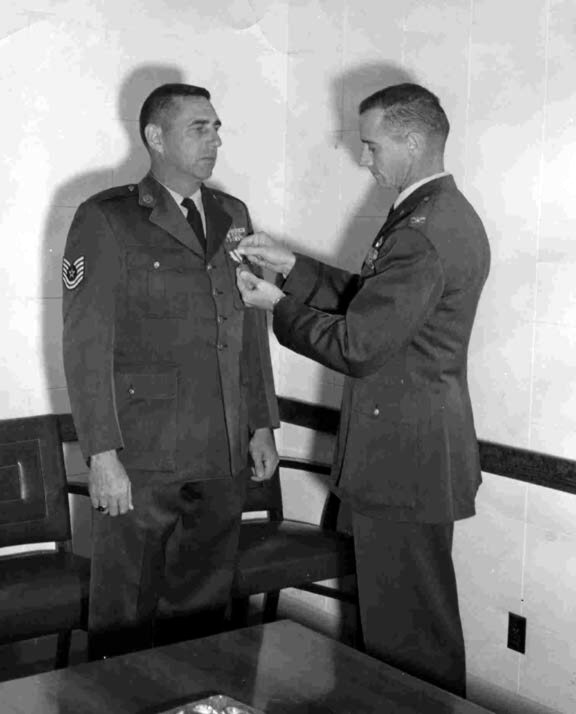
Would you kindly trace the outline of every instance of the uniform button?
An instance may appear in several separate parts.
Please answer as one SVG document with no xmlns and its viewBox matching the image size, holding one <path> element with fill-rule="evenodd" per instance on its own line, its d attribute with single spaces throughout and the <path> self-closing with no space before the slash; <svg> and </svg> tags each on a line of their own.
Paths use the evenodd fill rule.
<svg viewBox="0 0 576 714">
<path fill-rule="evenodd" d="M 128 392 L 131 396 L 135 394 L 135 389 L 132 387 L 131 386 L 128 390 Z"/>
<path fill-rule="evenodd" d="M 218 324 L 222 324 L 226 318 L 221 315 L 219 315 L 218 314 L 217 319 Z"/>
<path fill-rule="evenodd" d="M 207 271 L 209 271 L 213 269 L 213 265 L 210 263 L 209 262 L 206 266 Z"/>
<path fill-rule="evenodd" d="M 158 269 L 160 266 L 160 265 L 159 261 L 155 261 L 153 264 L 154 269 Z"/>
<path fill-rule="evenodd" d="M 220 342 L 216 344 L 217 349 L 220 351 L 224 350 L 226 347 L 226 345 Z"/>
<path fill-rule="evenodd" d="M 378 407 L 376 407 L 375 409 L 374 407 L 373 414 L 374 416 L 378 416 L 380 413 L 380 411 Z"/>
</svg>

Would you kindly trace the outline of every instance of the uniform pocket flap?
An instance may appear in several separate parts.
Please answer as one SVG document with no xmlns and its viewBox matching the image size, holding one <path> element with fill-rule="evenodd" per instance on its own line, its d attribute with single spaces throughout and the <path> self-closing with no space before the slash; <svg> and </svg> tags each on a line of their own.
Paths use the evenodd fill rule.
<svg viewBox="0 0 576 714">
<path fill-rule="evenodd" d="M 131 399 L 171 399 L 175 397 L 177 392 L 177 373 L 143 374 L 131 373 L 118 375 L 118 385 L 121 391 L 128 395 Z"/>
</svg>

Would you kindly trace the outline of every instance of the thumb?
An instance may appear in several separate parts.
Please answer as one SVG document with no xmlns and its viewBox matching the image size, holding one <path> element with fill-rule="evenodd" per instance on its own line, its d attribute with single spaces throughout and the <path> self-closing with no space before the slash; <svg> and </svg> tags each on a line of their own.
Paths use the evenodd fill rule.
<svg viewBox="0 0 576 714">
<path fill-rule="evenodd" d="M 236 269 L 238 281 L 245 287 L 251 289 L 255 288 L 261 280 L 250 271 L 241 266 Z"/>
</svg>

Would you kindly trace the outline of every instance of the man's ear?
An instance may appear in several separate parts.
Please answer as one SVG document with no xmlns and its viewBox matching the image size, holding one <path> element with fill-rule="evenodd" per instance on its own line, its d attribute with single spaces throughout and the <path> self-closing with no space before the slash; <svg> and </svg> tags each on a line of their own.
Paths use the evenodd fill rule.
<svg viewBox="0 0 576 714">
<path fill-rule="evenodd" d="M 159 125 L 153 124 L 147 124 L 144 130 L 144 132 L 149 148 L 154 151 L 160 154 L 163 154 L 163 144 L 162 129 Z"/>
<path fill-rule="evenodd" d="M 407 134 L 406 139 L 406 145 L 410 153 L 415 156 L 423 153 L 426 144 L 424 136 L 417 132 L 412 131 Z"/>
</svg>

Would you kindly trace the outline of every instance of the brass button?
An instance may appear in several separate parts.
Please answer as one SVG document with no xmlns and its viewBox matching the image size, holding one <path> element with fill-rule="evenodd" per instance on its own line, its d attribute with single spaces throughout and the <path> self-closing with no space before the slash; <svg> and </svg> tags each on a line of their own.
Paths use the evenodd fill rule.
<svg viewBox="0 0 576 714">
<path fill-rule="evenodd" d="M 153 264 L 154 269 L 158 269 L 160 266 L 160 265 L 159 261 L 155 261 Z"/>
<path fill-rule="evenodd" d="M 209 262 L 206 266 L 206 270 L 209 271 L 213 269 L 213 265 L 210 263 Z"/>
<path fill-rule="evenodd" d="M 378 407 L 376 407 L 375 409 L 374 407 L 373 414 L 374 416 L 378 416 L 380 413 L 380 411 Z"/>
<path fill-rule="evenodd" d="M 216 344 L 217 349 L 220 351 L 224 350 L 226 347 L 226 345 L 220 342 Z"/>
<path fill-rule="evenodd" d="M 135 389 L 132 387 L 131 386 L 128 390 L 128 392 L 131 396 L 135 394 Z"/>
<path fill-rule="evenodd" d="M 225 318 L 223 316 L 219 315 L 218 314 L 217 319 L 218 324 L 222 324 L 224 322 Z"/>
</svg>

